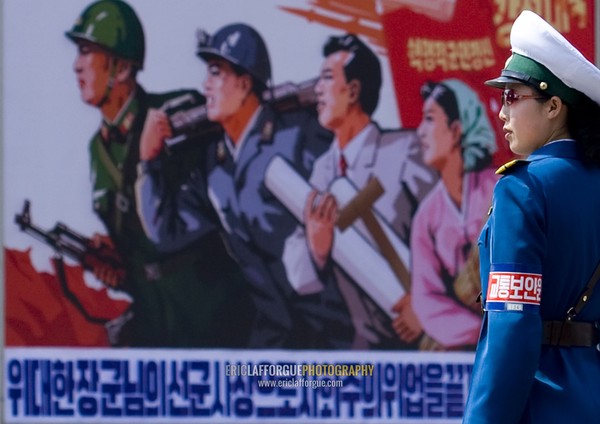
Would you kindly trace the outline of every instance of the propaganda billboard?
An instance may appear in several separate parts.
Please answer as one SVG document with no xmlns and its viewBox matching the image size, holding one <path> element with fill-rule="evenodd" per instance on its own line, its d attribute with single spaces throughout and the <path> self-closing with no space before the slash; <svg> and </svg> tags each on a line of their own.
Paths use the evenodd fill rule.
<svg viewBox="0 0 600 424">
<path fill-rule="evenodd" d="M 482 82 L 497 75 L 510 53 L 507 38 L 511 23 L 528 4 L 479 0 L 347 0 L 182 0 L 8 1 L 3 2 L 3 206 L 4 282 L 3 423 L 210 422 L 395 422 L 460 423 L 481 321 L 477 241 L 491 202 L 497 167 L 511 159 L 498 118 L 500 98 Z M 594 3 L 590 0 L 569 3 L 554 1 L 540 3 L 538 11 L 594 61 Z"/>
</svg>

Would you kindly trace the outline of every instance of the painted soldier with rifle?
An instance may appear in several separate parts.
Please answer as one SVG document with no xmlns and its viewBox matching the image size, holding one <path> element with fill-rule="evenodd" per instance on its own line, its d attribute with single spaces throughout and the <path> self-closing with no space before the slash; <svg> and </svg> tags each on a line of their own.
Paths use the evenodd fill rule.
<svg viewBox="0 0 600 424">
<path fill-rule="evenodd" d="M 144 121 L 150 108 L 160 108 L 182 96 L 191 96 L 200 104 L 205 100 L 197 91 L 183 90 L 159 94 L 149 94 L 137 83 L 136 74 L 144 68 L 145 42 L 143 28 L 135 12 L 127 3 L 117 0 L 100 0 L 87 7 L 66 35 L 78 48 L 74 68 L 83 101 L 99 110 L 102 116 L 99 130 L 93 135 L 89 147 L 94 210 L 106 227 L 108 237 L 94 237 L 95 245 L 113 245 L 120 256 L 126 273 L 120 274 L 108 264 L 98 264 L 92 268 L 96 276 L 110 287 L 125 287 L 133 298 L 132 319 L 124 325 L 123 338 L 117 343 L 130 346 L 167 347 L 237 347 L 246 345 L 245 324 L 253 314 L 251 308 L 240 294 L 244 289 L 238 267 L 227 253 L 216 231 L 207 231 L 202 240 L 182 244 L 168 253 L 162 252 L 146 237 L 137 213 L 134 185 L 139 157 L 139 144 Z M 204 143 L 193 143 L 176 154 L 164 155 L 157 159 L 163 165 L 167 187 L 175 185 L 205 153 L 201 147 Z"/>
</svg>

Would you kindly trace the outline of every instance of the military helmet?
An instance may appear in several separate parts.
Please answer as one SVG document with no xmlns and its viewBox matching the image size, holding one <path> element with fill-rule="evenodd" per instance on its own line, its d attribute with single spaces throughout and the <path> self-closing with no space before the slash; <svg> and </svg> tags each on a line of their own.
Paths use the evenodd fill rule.
<svg viewBox="0 0 600 424">
<path fill-rule="evenodd" d="M 224 59 L 240 67 L 250 74 L 267 87 L 271 76 L 271 68 L 269 56 L 266 45 L 259 33 L 251 27 L 242 23 L 237 23 L 223 27 L 211 36 L 199 37 L 197 55 L 201 58 L 206 61 L 216 57 Z"/>
<path fill-rule="evenodd" d="M 87 41 L 105 48 L 116 56 L 131 60 L 138 65 L 140 69 L 143 68 L 145 49 L 144 35 L 142 26 L 134 10 L 126 3 L 120 0 L 99 0 L 86 8 L 76 21 L 71 30 L 64 34 L 74 42 Z"/>
</svg>

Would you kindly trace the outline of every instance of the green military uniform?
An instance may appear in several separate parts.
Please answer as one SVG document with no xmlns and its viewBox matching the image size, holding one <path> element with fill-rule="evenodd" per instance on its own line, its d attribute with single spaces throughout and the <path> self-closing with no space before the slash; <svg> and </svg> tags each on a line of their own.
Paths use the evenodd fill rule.
<svg viewBox="0 0 600 424">
<path fill-rule="evenodd" d="M 237 347 L 245 345 L 251 312 L 238 267 L 228 254 L 217 232 L 210 233 L 194 244 L 168 255 L 161 254 L 145 235 L 137 215 L 134 193 L 141 132 L 149 108 L 159 108 L 168 100 L 185 94 L 194 96 L 197 101 L 203 101 L 199 93 L 192 91 L 177 91 L 159 95 L 146 93 L 139 85 L 114 122 L 104 122 L 90 142 L 90 151 L 94 209 L 103 222 L 124 262 L 127 274 L 125 286 L 134 299 L 132 306 L 133 318 L 124 326 L 117 344 L 133 346 L 196 347 Z M 101 0 L 87 6 L 66 36 L 76 43 L 85 42 L 99 46 L 115 57 L 128 60 L 138 69 L 143 69 L 145 46 L 143 30 L 137 15 L 127 3 L 119 0 Z M 162 156 L 167 184 L 176 186 L 193 166 L 202 160 L 207 140 L 197 140 L 178 153 Z M 112 89 L 112 80 L 107 86 L 104 100 L 108 98 Z M 112 76 L 116 72 L 113 64 Z"/>
<path fill-rule="evenodd" d="M 236 287 L 240 279 L 236 272 L 237 266 L 228 256 L 217 233 L 207 236 L 198 243 L 167 257 L 159 253 L 143 232 L 136 210 L 134 192 L 137 164 L 139 160 L 139 139 L 148 108 L 159 108 L 165 101 L 186 93 L 181 91 L 160 95 L 147 94 L 139 86 L 137 91 L 118 119 L 110 126 L 105 122 L 91 141 L 90 150 L 94 209 L 105 225 L 117 249 L 124 259 L 127 270 L 127 288 L 134 300 L 133 306 L 134 318 L 127 328 L 133 346 L 243 346 L 246 338 L 240 316 L 248 312 L 246 307 L 239 304 L 242 287 Z M 196 148 L 164 156 L 165 171 L 171 184 L 178 184 L 179 180 L 194 164 L 200 163 L 203 149 Z"/>
</svg>

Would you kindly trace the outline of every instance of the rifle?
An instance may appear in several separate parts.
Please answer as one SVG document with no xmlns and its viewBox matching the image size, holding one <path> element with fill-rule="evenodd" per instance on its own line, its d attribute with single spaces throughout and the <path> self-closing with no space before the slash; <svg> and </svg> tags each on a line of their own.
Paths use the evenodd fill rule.
<svg viewBox="0 0 600 424">
<path fill-rule="evenodd" d="M 110 344 L 114 346 L 127 346 L 130 328 L 129 322 L 133 319 L 133 311 L 129 309 L 119 316 L 113 319 L 94 316 L 88 312 L 77 296 L 69 287 L 62 257 L 67 256 L 75 260 L 86 270 L 93 271 L 96 266 L 107 265 L 111 267 L 117 272 L 118 282 L 114 288 L 125 289 L 125 270 L 120 257 L 114 249 L 106 244 L 96 247 L 92 240 L 72 230 L 62 223 L 58 222 L 53 229 L 46 231 L 34 225 L 31 220 L 30 201 L 25 199 L 22 213 L 15 216 L 15 221 L 23 231 L 53 248 L 56 254 L 52 261 L 64 295 L 89 322 L 105 326 Z"/>
<path fill-rule="evenodd" d="M 32 223 L 30 209 L 30 200 L 25 200 L 21 214 L 15 215 L 15 220 L 20 229 L 35 238 L 50 246 L 59 256 L 67 256 L 79 263 L 84 270 L 93 271 L 98 267 L 103 265 L 112 267 L 117 273 L 119 283 L 114 288 L 118 288 L 123 289 L 125 280 L 125 270 L 121 259 L 116 250 L 104 243 L 99 247 L 95 246 L 92 240 L 72 230 L 64 224 L 58 222 L 52 230 L 44 230 Z"/>
<path fill-rule="evenodd" d="M 204 103 L 198 105 L 198 100 L 189 93 L 170 100 L 163 105 L 162 110 L 168 115 L 174 136 L 164 141 L 168 150 L 193 137 L 200 136 L 209 136 L 219 134 L 222 130 L 219 124 L 208 120 L 207 109 Z M 290 82 L 283 83 L 266 90 L 263 94 L 263 101 L 270 104 L 277 111 L 284 112 L 296 109 L 304 109 L 313 108 L 316 104 L 316 95 L 314 91 L 318 78 L 313 78 L 297 84 Z"/>
</svg>

